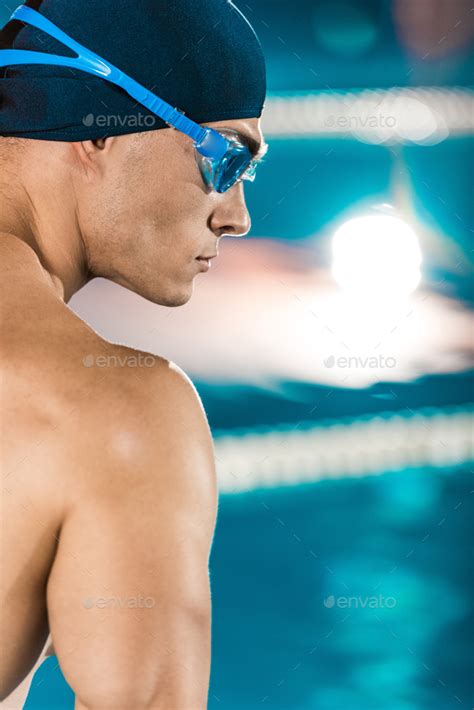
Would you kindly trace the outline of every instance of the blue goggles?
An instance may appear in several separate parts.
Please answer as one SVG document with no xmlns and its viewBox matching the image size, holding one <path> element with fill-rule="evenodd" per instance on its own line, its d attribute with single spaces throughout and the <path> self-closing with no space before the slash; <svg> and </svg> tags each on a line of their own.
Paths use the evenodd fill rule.
<svg viewBox="0 0 474 710">
<path fill-rule="evenodd" d="M 0 50 L 0 67 L 29 64 L 56 65 L 80 70 L 104 79 L 120 87 L 131 97 L 169 125 L 193 139 L 196 158 L 203 180 L 209 188 L 220 193 L 225 192 L 236 183 L 242 180 L 254 180 L 256 167 L 259 161 L 255 159 L 249 148 L 239 137 L 237 133 L 227 129 L 222 133 L 209 127 L 203 127 L 185 116 L 182 112 L 154 94 L 122 71 L 73 39 L 41 14 L 22 4 L 13 13 L 9 21 L 16 20 L 35 27 L 63 44 L 76 53 L 78 57 L 69 57 L 27 50 Z"/>
</svg>

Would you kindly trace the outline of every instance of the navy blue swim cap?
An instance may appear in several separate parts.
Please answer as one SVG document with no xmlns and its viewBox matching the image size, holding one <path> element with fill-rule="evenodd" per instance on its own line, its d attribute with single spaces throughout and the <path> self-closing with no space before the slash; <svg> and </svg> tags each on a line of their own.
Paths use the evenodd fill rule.
<svg viewBox="0 0 474 710">
<path fill-rule="evenodd" d="M 25 4 L 41 13 L 74 39 L 113 64 L 198 123 L 260 116 L 264 105 L 266 90 L 265 64 L 261 45 L 250 23 L 230 0 L 29 0 Z M 165 128 L 167 124 L 129 97 L 123 90 L 104 80 L 76 69 L 43 65 L 0 67 L 0 135 L 58 141 L 78 141 Z M 12 20 L 0 33 L 0 48 L 32 50 L 75 57 L 72 51 L 36 28 Z"/>
</svg>

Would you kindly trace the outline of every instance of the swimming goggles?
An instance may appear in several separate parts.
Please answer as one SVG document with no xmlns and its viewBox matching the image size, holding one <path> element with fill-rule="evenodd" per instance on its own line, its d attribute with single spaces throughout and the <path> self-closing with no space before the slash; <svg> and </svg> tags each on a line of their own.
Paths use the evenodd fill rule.
<svg viewBox="0 0 474 710">
<path fill-rule="evenodd" d="M 20 5 L 13 13 L 9 21 L 17 20 L 41 30 L 63 44 L 76 53 L 78 57 L 69 57 L 27 50 L 0 50 L 0 67 L 15 65 L 36 64 L 62 66 L 80 70 L 104 79 L 120 87 L 130 96 L 169 125 L 193 139 L 196 158 L 203 180 L 208 187 L 220 193 L 224 192 L 241 180 L 254 180 L 257 163 L 248 146 L 229 130 L 226 135 L 209 127 L 203 127 L 185 116 L 182 111 L 170 105 L 113 65 L 77 42 L 41 14 L 24 5 Z"/>
</svg>

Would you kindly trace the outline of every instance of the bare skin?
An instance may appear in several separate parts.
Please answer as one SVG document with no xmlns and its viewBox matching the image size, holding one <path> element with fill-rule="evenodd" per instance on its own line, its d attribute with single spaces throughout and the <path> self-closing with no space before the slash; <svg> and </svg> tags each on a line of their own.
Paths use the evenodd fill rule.
<svg viewBox="0 0 474 710">
<path fill-rule="evenodd" d="M 220 237 L 245 235 L 251 226 L 241 183 L 222 195 L 206 190 L 194 159 L 191 140 L 174 130 L 166 130 L 77 143 L 0 140 L 0 257 L 2 266 L 1 305 L 1 351 L 2 586 L 0 594 L 2 616 L 1 698 L 6 698 L 31 671 L 50 634 L 62 669 L 76 696 L 76 710 L 205 709 L 210 665 L 210 598 L 208 560 L 215 525 L 217 501 L 212 435 L 199 396 L 186 374 L 173 362 L 104 341 L 66 306 L 72 295 L 92 278 L 102 275 L 156 303 L 174 307 L 189 301 L 200 266 L 195 257 L 216 254 Z M 263 141 L 258 118 L 208 124 L 238 130 L 259 144 Z"/>
</svg>

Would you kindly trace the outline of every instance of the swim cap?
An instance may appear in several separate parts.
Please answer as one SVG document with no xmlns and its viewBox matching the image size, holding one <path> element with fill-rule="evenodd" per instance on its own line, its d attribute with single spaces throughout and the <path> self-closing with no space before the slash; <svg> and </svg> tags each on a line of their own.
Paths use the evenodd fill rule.
<svg viewBox="0 0 474 710">
<path fill-rule="evenodd" d="M 231 0 L 29 0 L 23 4 L 40 12 L 71 37 L 114 65 L 198 123 L 261 116 L 266 90 L 265 64 L 261 45 L 251 25 Z M 56 141 L 78 141 L 165 128 L 167 124 L 128 96 L 123 90 L 107 81 L 76 69 L 44 65 L 0 67 L 0 135 Z M 5 26 L 0 35 L 0 49 L 24 49 L 75 57 L 71 50 L 41 31 L 15 20 Z"/>
</svg>

